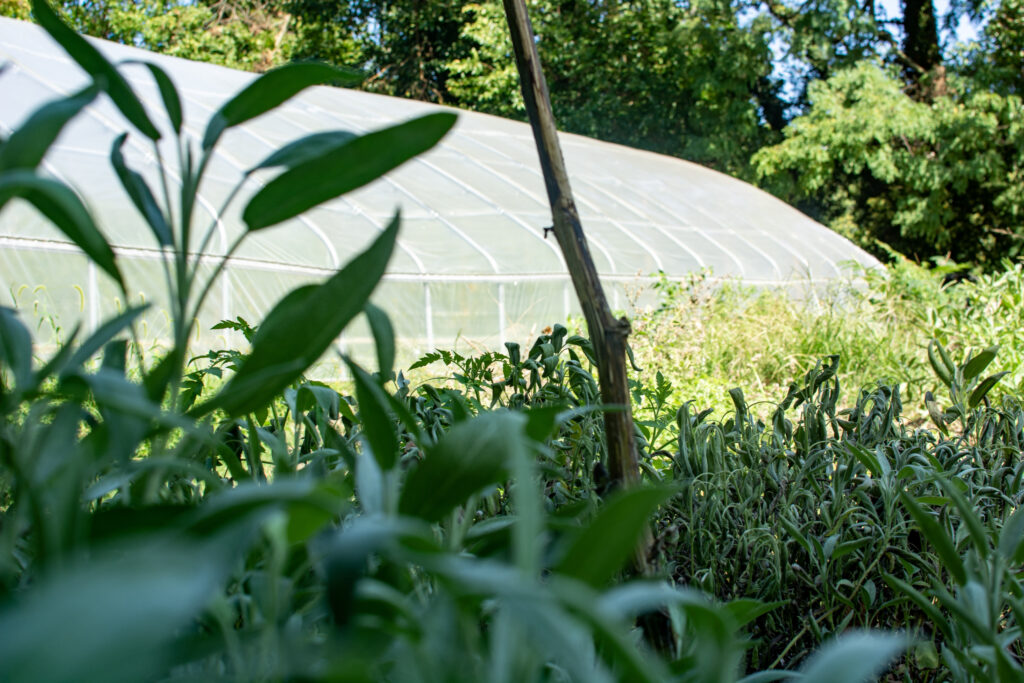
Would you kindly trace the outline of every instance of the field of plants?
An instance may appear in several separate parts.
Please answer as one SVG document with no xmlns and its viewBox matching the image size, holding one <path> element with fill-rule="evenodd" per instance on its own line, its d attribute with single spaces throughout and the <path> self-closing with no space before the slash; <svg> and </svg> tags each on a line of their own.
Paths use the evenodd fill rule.
<svg viewBox="0 0 1024 683">
<path fill-rule="evenodd" d="M 39 357 L 20 311 L 0 307 L 0 680 L 584 681 L 961 681 L 1024 680 L 1024 512 L 1022 314 L 1024 271 L 1012 262 L 974 280 L 945 279 L 952 267 L 925 268 L 902 260 L 852 286 L 799 301 L 730 285 L 662 283 L 660 307 L 634 312 L 632 392 L 643 481 L 628 488 L 609 481 L 600 402 L 592 341 L 558 323 L 538 339 L 470 357 L 441 349 L 407 369 L 394 368 L 395 341 L 388 315 L 368 302 L 394 248 L 400 218 L 335 276 L 287 294 L 258 324 L 224 321 L 245 334 L 250 347 L 192 359 L 187 348 L 195 315 L 215 278 L 187 248 L 195 230 L 192 200 L 223 131 L 277 107 L 307 85 L 346 79 L 349 73 L 321 65 L 293 64 L 257 79 L 213 114 L 200 147 L 183 136 L 178 95 L 159 67 L 151 67 L 180 151 L 181 196 L 148 186 L 113 148 L 110 160 L 164 253 L 176 342 L 157 362 L 142 362 L 131 329 L 143 308 L 129 308 L 90 335 L 73 334 L 54 356 Z M 16 197 L 37 207 L 117 283 L 124 284 L 114 253 L 76 194 L 37 168 L 64 125 L 102 92 L 153 145 L 161 134 L 117 70 L 38 0 L 35 16 L 94 80 L 85 91 L 42 107 L 0 144 L 0 206 Z M 435 144 L 455 122 L 452 115 L 429 115 L 324 149 L 296 142 L 264 162 L 280 171 L 241 211 L 250 233 L 272 226 L 376 178 Z M 345 358 L 354 381 L 345 388 L 308 380 L 304 374 L 356 316 L 366 316 L 377 346 L 372 369 Z"/>
</svg>

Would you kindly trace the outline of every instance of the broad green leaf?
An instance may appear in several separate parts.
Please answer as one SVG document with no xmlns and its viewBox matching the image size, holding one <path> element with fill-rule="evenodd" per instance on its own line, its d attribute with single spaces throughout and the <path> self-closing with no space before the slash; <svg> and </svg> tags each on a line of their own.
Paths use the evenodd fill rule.
<svg viewBox="0 0 1024 683">
<path fill-rule="evenodd" d="M 645 528 L 656 509 L 675 492 L 672 488 L 636 488 L 618 493 L 600 510 L 594 520 L 577 535 L 556 568 L 561 574 L 573 577 L 597 588 L 603 588 L 624 565 L 635 550 Z"/>
<path fill-rule="evenodd" d="M 658 661 L 652 658 L 646 662 L 630 640 L 625 630 L 618 625 L 601 621 L 601 615 L 592 614 L 582 620 L 564 608 L 550 595 L 509 591 L 509 595 L 499 595 L 501 606 L 520 627 L 526 638 L 527 645 L 541 657 L 566 673 L 566 680 L 600 683 L 611 683 L 616 680 L 597 655 L 592 631 L 608 633 L 604 640 L 610 641 L 603 657 L 616 661 L 622 668 L 623 680 L 640 682 L 666 680 L 659 677 L 662 672 Z"/>
<path fill-rule="evenodd" d="M 178 92 L 172 81 L 164 70 L 156 64 L 151 62 L 132 60 L 126 60 L 123 64 L 138 64 L 146 67 L 154 78 L 161 96 L 169 120 L 175 133 L 180 135 L 183 122 L 182 106 Z"/>
<path fill-rule="evenodd" d="M 131 682 L 165 677 L 175 639 L 197 619 L 226 579 L 235 563 L 239 545 L 251 535 L 235 531 L 232 536 L 216 537 L 204 542 L 153 536 L 143 544 L 90 551 L 90 560 L 77 562 L 58 573 L 36 582 L 22 599 L 7 604 L 0 614 L 0 666 L 5 681 L 49 681 L 94 680 Z M 59 656 L 53 649 L 59 642 Z"/>
<path fill-rule="evenodd" d="M 815 551 L 808 540 L 800 530 L 790 521 L 783 515 L 779 515 L 778 520 L 783 527 L 791 537 L 799 543 L 810 556 L 815 556 Z"/>
<path fill-rule="evenodd" d="M 307 160 L 324 153 L 325 149 L 332 149 L 347 143 L 356 137 L 354 133 L 343 131 L 330 131 L 311 134 L 286 145 L 275 151 L 257 165 L 246 172 L 251 173 L 257 170 L 281 166 L 287 168 L 291 168 Z"/>
<path fill-rule="evenodd" d="M 128 135 L 123 134 L 114 141 L 110 154 L 111 162 L 126 192 L 134 205 L 142 215 L 160 245 L 166 247 L 172 246 L 173 240 L 171 229 L 151 190 L 142 176 L 137 172 L 128 168 L 121 151 Z"/>
<path fill-rule="evenodd" d="M 712 607 L 705 595 L 696 589 L 672 586 L 664 582 L 639 580 L 635 580 L 612 587 L 601 593 L 597 601 L 597 607 L 620 620 L 629 621 L 640 615 L 671 605 L 696 605 L 703 609 Z M 742 625 L 733 618 L 738 613 L 755 612 L 759 615 L 767 612 L 775 607 L 769 606 L 762 610 L 757 609 L 767 605 L 759 601 L 750 599 L 743 601 L 734 601 L 728 604 L 737 606 L 731 609 L 727 606 L 714 607 L 722 612 L 721 618 L 725 620 L 733 619 L 731 626 L 738 627 Z"/>
<path fill-rule="evenodd" d="M 251 354 L 244 360 L 238 371 L 214 398 L 192 411 L 202 415 L 219 408 L 234 417 L 257 410 L 278 395 L 318 359 L 347 325 L 364 307 L 370 295 L 383 275 L 395 244 L 400 221 L 397 214 L 389 226 L 366 251 L 356 257 L 339 272 L 321 284 L 302 287 L 285 296 L 268 314 L 253 339 Z"/>
<path fill-rule="evenodd" d="M 875 680 L 893 659 L 907 648 L 908 644 L 905 638 L 892 634 L 886 634 L 862 632 L 850 632 L 823 646 L 813 654 L 801 670 L 805 681 L 817 681 L 833 683 L 865 683 Z"/>
<path fill-rule="evenodd" d="M 666 679 L 657 659 L 644 657 L 629 637 L 625 624 L 596 608 L 597 594 L 578 582 L 563 580 L 549 590 L 522 572 L 507 564 L 446 554 L 436 558 L 428 558 L 427 566 L 443 578 L 449 590 L 456 595 L 488 598 L 519 626 L 531 648 L 539 652 L 542 658 L 567 673 L 569 680 L 607 682 L 614 680 L 598 659 L 591 631 L 597 632 L 598 642 L 609 645 L 603 658 L 611 659 L 622 667 L 621 679 L 633 681 L 660 681 Z"/>
<path fill-rule="evenodd" d="M 142 104 L 125 80 L 97 49 L 63 22 L 51 8 L 46 0 L 31 0 L 32 9 L 37 21 L 94 80 L 111 98 L 123 115 L 146 136 L 154 140 L 161 138 L 159 132 L 150 120 Z"/>
<path fill-rule="evenodd" d="M 150 369 L 143 378 L 143 382 L 147 395 L 150 400 L 158 403 L 162 402 L 164 396 L 175 375 L 181 372 L 184 350 L 180 347 L 175 347 L 160 359 L 157 364 Z"/>
<path fill-rule="evenodd" d="M 17 388 L 22 391 L 27 390 L 32 381 L 32 341 L 30 333 L 18 316 L 16 310 L 5 307 L 0 307 L 0 364 L 5 365 L 9 368 L 14 378 Z"/>
<path fill-rule="evenodd" d="M 354 456 L 355 482 L 356 493 L 363 515 L 383 514 L 385 510 L 386 486 L 384 475 L 377 460 L 370 454 L 366 452 L 361 452 Z"/>
<path fill-rule="evenodd" d="M 207 151 L 213 148 L 225 130 L 250 120 L 274 109 L 308 87 L 316 85 L 335 83 L 346 86 L 359 84 L 363 77 L 357 72 L 320 63 L 306 62 L 287 64 L 267 72 L 256 79 L 222 106 L 209 121 L 203 140 L 203 150 Z"/>
<path fill-rule="evenodd" d="M 742 628 L 757 618 L 789 603 L 786 601 L 766 602 L 750 598 L 741 598 L 732 600 L 724 605 L 723 607 L 730 615 L 738 628 Z"/>
<path fill-rule="evenodd" d="M 640 589 L 628 588 L 628 584 L 619 589 L 627 592 L 612 597 L 610 604 L 605 602 L 604 596 L 579 581 L 553 575 L 550 580 L 555 597 L 591 626 L 595 639 L 602 646 L 603 658 L 611 659 L 620 673 L 619 680 L 638 681 L 664 681 L 671 680 L 662 667 L 660 659 L 643 652 L 625 632 L 621 616 L 621 611 L 629 611 L 629 603 L 633 603 L 632 608 L 649 607 L 656 601 L 664 605 L 680 605 L 691 616 L 689 608 L 694 608 L 692 615 L 695 622 L 706 628 L 703 632 L 698 627 L 697 634 L 703 642 L 703 636 L 718 637 L 731 641 L 731 628 L 720 621 L 721 613 L 695 591 L 683 590 L 676 591 L 663 584 L 659 587 L 644 583 Z M 700 613 L 709 608 L 712 612 L 709 616 L 723 626 L 716 630 L 713 624 L 705 623 Z M 692 679 L 714 681 L 715 677 L 700 675 L 708 672 L 701 670 Z M 714 660 L 719 653 L 708 647 L 704 652 Z M 716 662 L 725 668 L 733 668 L 723 658 Z"/>
<path fill-rule="evenodd" d="M 843 444 L 847 451 L 852 454 L 866 467 L 873 478 L 883 478 L 887 477 L 891 470 L 888 460 L 885 456 L 871 451 L 859 444 L 851 442 L 847 442 Z"/>
<path fill-rule="evenodd" d="M 481 489 L 504 480 L 511 468 L 510 460 L 519 444 L 527 439 L 524 432 L 525 419 L 520 414 L 507 411 L 496 411 L 482 414 L 455 426 L 427 451 L 422 461 L 407 476 L 399 503 L 399 513 L 433 522 L 438 521 Z"/>
<path fill-rule="evenodd" d="M 327 386 L 317 382 L 308 382 L 299 386 L 296 392 L 295 411 L 302 413 L 314 408 L 319 407 L 327 419 L 334 420 L 338 418 L 340 405 L 340 397 L 337 391 Z M 297 413 L 295 419 L 301 419 Z"/>
<path fill-rule="evenodd" d="M 144 423 L 153 422 L 164 427 L 181 429 L 193 436 L 205 440 L 208 436 L 196 427 L 195 423 L 187 417 L 176 413 L 162 411 L 159 405 L 149 400 L 142 386 L 125 378 L 122 372 L 114 369 L 101 367 L 96 373 L 70 373 L 61 380 L 61 387 L 72 392 L 85 390 L 91 393 L 98 407 L 112 411 L 125 418 L 131 418 Z"/>
<path fill-rule="evenodd" d="M 982 351 L 976 356 L 969 360 L 963 369 L 963 374 L 964 380 L 968 383 L 982 373 L 995 358 L 999 350 L 999 346 L 992 346 Z"/>
<path fill-rule="evenodd" d="M 325 540 L 325 551 L 324 571 L 326 582 L 327 602 L 337 624 L 343 626 L 351 619 L 356 584 L 364 573 L 369 555 L 376 553 L 400 554 L 404 545 L 417 547 L 422 552 L 436 552 L 438 549 L 429 526 L 412 519 L 377 515 L 365 515 L 357 518 L 338 533 Z"/>
<path fill-rule="evenodd" d="M 131 308 L 104 323 L 78 347 L 68 361 L 66 366 L 61 369 L 61 374 L 66 375 L 70 372 L 78 369 L 119 333 L 129 327 L 137 318 L 143 312 L 148 308 L 149 304 Z"/>
<path fill-rule="evenodd" d="M 93 260 L 96 265 L 109 275 L 124 289 L 123 279 L 115 261 L 115 256 L 109 244 L 98 229 L 88 211 L 77 195 L 65 185 L 55 180 L 41 177 L 30 171 L 16 170 L 0 174 L 0 207 L 11 197 L 20 197 L 33 205 Z"/>
<path fill-rule="evenodd" d="M 374 338 L 380 376 L 383 381 L 387 380 L 393 372 L 395 356 L 395 339 L 394 330 L 387 314 L 381 309 L 371 303 L 367 303 L 364 311 Z"/>
<path fill-rule="evenodd" d="M 399 442 L 396 434 L 394 421 L 388 408 L 388 400 L 384 392 L 375 379 L 346 357 L 346 362 L 353 375 L 355 386 L 363 437 L 365 438 L 374 457 L 383 471 L 391 470 L 398 460 Z"/>
<path fill-rule="evenodd" d="M 529 437 L 538 443 L 543 444 L 553 437 L 560 423 L 576 415 L 581 413 L 579 408 L 568 412 L 562 405 L 545 405 L 532 408 L 526 412 L 527 417 L 526 432 Z M 592 408 L 592 406 L 585 407 Z"/>
<path fill-rule="evenodd" d="M 74 95 L 47 103 L 38 109 L 20 126 L 11 135 L 0 149 L 0 171 L 16 169 L 35 170 L 66 124 L 94 99 L 99 91 L 95 86 L 90 86 Z"/>
<path fill-rule="evenodd" d="M 332 482 L 307 478 L 276 479 L 270 486 L 249 482 L 242 482 L 237 486 L 208 497 L 202 506 L 182 521 L 182 525 L 195 533 L 208 534 L 216 532 L 261 511 L 284 510 L 288 516 L 288 541 L 294 543 L 303 542 L 343 513 L 348 507 L 347 498 L 351 493 L 336 488 Z"/>
<path fill-rule="evenodd" d="M 963 585 L 967 579 L 963 563 L 952 541 L 948 535 L 917 503 L 909 494 L 902 490 L 898 492 L 902 503 L 917 524 L 925 538 L 935 549 L 938 554 L 943 566 L 947 570 L 958 585 Z"/>
<path fill-rule="evenodd" d="M 358 137 L 339 147 L 327 149 L 320 155 L 310 158 L 283 172 L 255 194 L 243 212 L 243 219 L 250 230 L 259 230 L 292 218 L 324 202 L 367 184 L 412 158 L 430 149 L 442 138 L 455 123 L 456 115 L 449 113 L 435 113 Z"/>
<path fill-rule="evenodd" d="M 841 543 L 836 546 L 830 557 L 834 561 L 839 559 L 864 546 L 870 544 L 873 540 L 871 537 L 866 536 Z"/>
<path fill-rule="evenodd" d="M 988 377 L 979 384 L 970 395 L 969 400 L 969 406 L 972 410 L 977 407 L 996 384 L 1005 376 L 1010 373 L 1007 371 L 1001 371 Z"/>
<path fill-rule="evenodd" d="M 123 377 L 127 366 L 127 339 L 118 339 L 104 343 L 102 355 L 101 368 L 118 372 Z"/>
<path fill-rule="evenodd" d="M 1024 561 L 1024 507 L 1018 507 L 1004 523 L 999 535 L 998 548 L 1000 554 L 1010 563 L 1019 564 Z"/>
</svg>

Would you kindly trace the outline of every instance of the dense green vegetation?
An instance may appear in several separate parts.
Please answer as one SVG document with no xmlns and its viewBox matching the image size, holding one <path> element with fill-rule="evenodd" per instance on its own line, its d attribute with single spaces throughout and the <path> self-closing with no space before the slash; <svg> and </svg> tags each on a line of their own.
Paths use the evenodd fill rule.
<svg viewBox="0 0 1024 683">
<path fill-rule="evenodd" d="M 713 407 L 718 415 L 733 409 L 727 390 L 742 386 L 751 403 L 776 402 L 785 395 L 791 382 L 826 355 L 837 354 L 843 358 L 836 375 L 851 400 L 857 391 L 881 381 L 901 386 L 911 419 L 924 417 L 923 392 L 934 388 L 935 375 L 928 359 L 927 340 L 938 339 L 956 354 L 998 345 L 1003 368 L 1010 371 L 999 386 L 1015 396 L 1024 395 L 1024 273 L 1020 264 L 1004 262 L 1000 270 L 948 286 L 943 279 L 956 272 L 952 266 L 925 268 L 902 258 L 883 271 L 868 271 L 861 282 L 835 282 L 831 288 L 796 300 L 783 291 L 754 289 L 735 283 L 713 284 L 703 275 L 695 275 L 686 284 L 665 280 L 660 284 L 661 302 L 659 306 L 631 311 L 633 352 L 648 379 L 660 372 L 673 386 L 672 401 L 694 400 L 702 407 Z"/>
<path fill-rule="evenodd" d="M 592 343 L 558 324 L 530 345 L 469 357 L 439 350 L 416 365 L 444 370 L 437 379 L 414 382 L 394 367 L 395 340 L 387 314 L 367 302 L 393 250 L 400 217 L 361 254 L 325 282 L 291 291 L 254 328 L 240 320 L 222 323 L 244 332 L 251 345 L 191 360 L 187 348 L 196 314 L 214 278 L 185 247 L 194 231 L 213 229 L 193 219 L 194 191 L 222 134 L 316 83 L 355 81 L 352 72 L 321 64 L 293 64 L 256 81 L 213 114 L 201 142 L 184 137 L 177 93 L 158 67 L 151 68 L 166 110 L 155 120 L 111 65 L 37 0 L 37 18 L 94 80 L 84 91 L 44 106 L 0 144 L 0 207 L 15 199 L 33 204 L 117 284 L 122 282 L 117 259 L 80 197 L 36 169 L 63 126 L 97 96 L 109 97 L 143 139 L 171 136 L 182 151 L 180 197 L 148 187 L 113 146 L 110 160 L 165 257 L 175 343 L 160 359 L 146 359 L 131 339 L 141 307 L 132 307 L 48 357 L 40 357 L 19 310 L 0 310 L 0 680 L 707 681 L 764 680 L 862 681 L 887 669 L 892 680 L 1024 681 L 1024 511 L 1022 313 L 1024 272 L 1008 261 L 974 281 L 942 284 L 949 267 L 930 269 L 902 260 L 862 284 L 799 301 L 729 285 L 663 283 L 661 306 L 636 313 L 634 396 L 643 484 L 618 490 L 608 480 Z M 372 180 L 441 140 L 455 117 L 438 113 L 325 146 L 288 145 L 259 165 L 277 174 L 244 202 L 247 234 L 266 229 Z M 336 388 L 303 377 L 351 320 L 365 315 L 377 345 L 373 371 L 346 359 L 354 383 Z M 655 575 L 635 576 L 629 560 L 648 530 Z M 307 182 L 332 163 L 331 183 Z"/>
<path fill-rule="evenodd" d="M 566 130 L 686 158 L 761 184 L 880 256 L 888 254 L 878 241 L 917 260 L 943 255 L 985 270 L 997 269 L 1001 258 L 1020 255 L 1024 156 L 1022 85 L 1024 17 L 1020 0 L 953 2 L 942 16 L 932 0 L 906 0 L 892 17 L 882 2 L 851 3 L 846 0 L 533 0 L 529 5 L 559 125 Z M 56 4 L 80 32 L 176 55 L 259 71 L 307 57 L 364 70 L 366 89 L 520 118 L 525 118 L 501 5 L 497 0 L 347 0 L 165 0 L 84 2 L 67 0 Z M 950 29 L 968 21 L 981 29 L 973 43 L 957 44 Z M 29 0 L 0 0 L 0 14 L 29 18 Z"/>
</svg>

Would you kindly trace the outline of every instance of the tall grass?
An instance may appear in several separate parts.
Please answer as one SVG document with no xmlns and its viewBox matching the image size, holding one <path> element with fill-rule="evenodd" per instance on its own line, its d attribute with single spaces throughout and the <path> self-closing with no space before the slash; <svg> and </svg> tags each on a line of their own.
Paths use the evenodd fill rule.
<svg viewBox="0 0 1024 683">
<path fill-rule="evenodd" d="M 1019 394 L 1024 387 L 1024 279 L 1020 264 L 1005 263 L 1003 270 L 968 280 L 944 284 L 947 275 L 958 270 L 953 265 L 929 268 L 898 258 L 892 266 L 863 273 L 861 280 L 839 282 L 810 296 L 791 298 L 785 290 L 749 288 L 737 282 L 713 283 L 702 273 L 683 283 L 661 280 L 659 305 L 633 310 L 631 345 L 644 375 L 652 384 L 658 371 L 672 383 L 674 401 L 692 400 L 721 414 L 731 409 L 727 390 L 742 386 L 751 405 L 767 402 L 769 406 L 785 395 L 790 383 L 818 359 L 834 353 L 842 357 L 837 376 L 849 396 L 880 381 L 902 388 L 910 418 L 924 417 L 923 394 L 935 381 L 927 359 L 927 344 L 934 337 L 957 353 L 1000 345 L 1000 364 L 1010 373 L 1000 387 Z"/>
</svg>

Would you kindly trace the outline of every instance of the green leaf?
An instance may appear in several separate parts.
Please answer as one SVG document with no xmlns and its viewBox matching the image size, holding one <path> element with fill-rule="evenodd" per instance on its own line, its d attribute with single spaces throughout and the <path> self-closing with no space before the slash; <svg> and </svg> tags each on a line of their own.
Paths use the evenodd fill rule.
<svg viewBox="0 0 1024 683">
<path fill-rule="evenodd" d="M 556 568 L 559 573 L 579 579 L 594 587 L 603 588 L 623 566 L 636 549 L 639 540 L 654 511 L 675 492 L 672 488 L 635 488 L 617 494 L 600 510 L 594 520 L 577 535 Z"/>
<path fill-rule="evenodd" d="M 173 240 L 171 230 L 163 213 L 149 187 L 141 175 L 127 167 L 121 150 L 127 138 L 127 134 L 123 134 L 114 141 L 110 155 L 112 164 L 123 186 L 132 202 L 144 218 L 160 245 L 164 247 L 172 246 Z"/>
<path fill-rule="evenodd" d="M 32 381 L 32 343 L 31 334 L 22 322 L 14 309 L 0 306 L 0 363 L 7 366 L 12 372 L 18 390 L 27 390 Z"/>
<path fill-rule="evenodd" d="M 168 388 L 175 376 L 180 373 L 183 360 L 183 348 L 175 347 L 160 359 L 157 364 L 150 369 L 143 378 L 143 382 L 147 395 L 150 400 L 158 403 L 162 402 Z"/>
<path fill-rule="evenodd" d="M 5 681 L 103 680 L 112 682 L 149 680 L 166 676 L 176 638 L 194 622 L 228 576 L 240 544 L 250 537 L 235 530 L 233 535 L 198 542 L 164 537 L 152 538 L 143 544 L 91 552 L 89 561 L 78 561 L 64 570 L 34 584 L 23 597 L 0 612 L 0 667 Z M 60 642 L 59 657 L 52 649 Z"/>
<path fill-rule="evenodd" d="M 963 563 L 951 539 L 928 514 L 917 503 L 909 494 L 902 490 L 898 492 L 902 503 L 917 524 L 924 536 L 935 549 L 943 565 L 958 585 L 963 585 L 967 579 Z"/>
<path fill-rule="evenodd" d="M 737 627 L 741 628 L 761 616 L 789 603 L 786 601 L 764 602 L 760 600 L 748 598 L 733 599 L 722 607 L 730 614 Z"/>
<path fill-rule="evenodd" d="M 995 358 L 999 350 L 999 346 L 993 346 L 986 349 L 971 359 L 963 368 L 963 376 L 966 383 L 968 383 L 983 372 Z"/>
<path fill-rule="evenodd" d="M 938 478 L 937 482 L 959 510 L 961 519 L 965 525 L 977 551 L 982 558 L 987 557 L 989 550 L 989 540 L 984 526 L 973 508 L 954 485 L 949 481 L 943 478 Z"/>
<path fill-rule="evenodd" d="M 251 168 L 247 173 L 262 169 L 281 166 L 287 168 L 291 168 L 307 160 L 322 154 L 327 149 L 332 149 L 347 143 L 357 136 L 353 133 L 345 131 L 327 131 L 329 132 L 314 133 L 288 144 L 274 152 L 257 165 Z"/>
<path fill-rule="evenodd" d="M 399 550 L 403 541 L 423 549 L 429 549 L 431 545 L 436 546 L 429 527 L 408 518 L 386 517 L 382 515 L 358 516 L 339 533 L 325 539 L 324 568 L 328 606 L 337 624 L 343 626 L 347 624 L 353 615 L 356 586 L 365 571 L 369 556 L 376 553 L 394 552 Z"/>
<path fill-rule="evenodd" d="M 379 374 L 383 382 L 392 375 L 395 359 L 395 338 L 394 331 L 389 318 L 384 311 L 371 303 L 367 303 L 364 310 L 375 341 L 378 363 Z"/>
<path fill-rule="evenodd" d="M 160 133 L 152 123 L 140 101 L 122 76 L 102 55 L 97 49 L 63 22 L 51 8 L 46 0 L 31 0 L 32 9 L 37 21 L 94 80 L 111 98 L 123 115 L 146 136 L 154 140 L 160 139 Z"/>
<path fill-rule="evenodd" d="M 1024 507 L 1018 507 L 1014 512 L 1004 523 L 1000 531 L 998 545 L 998 551 L 1009 563 L 1018 564 L 1024 562 Z"/>
<path fill-rule="evenodd" d="M 948 387 L 952 385 L 954 369 L 943 347 L 938 341 L 933 339 L 929 342 L 928 349 L 928 358 L 933 370 L 942 382 Z"/>
<path fill-rule="evenodd" d="M 279 394 L 319 358 L 346 326 L 364 307 L 370 295 L 383 275 L 394 247 L 400 221 L 397 214 L 389 226 L 366 251 L 356 257 L 339 272 L 322 284 L 302 287 L 285 296 L 271 311 L 259 327 L 252 341 L 252 352 L 243 362 L 235 376 L 208 402 L 193 410 L 200 416 L 218 408 L 236 417 L 259 409 Z"/>
<path fill-rule="evenodd" d="M 357 454 L 354 458 L 355 480 L 355 491 L 363 514 L 369 516 L 385 513 L 385 482 L 383 473 L 377 460 L 370 454 L 364 451 Z"/>
<path fill-rule="evenodd" d="M 164 70 L 155 63 L 137 60 L 126 60 L 123 64 L 136 64 L 144 66 L 149 70 L 157 85 L 167 114 L 175 133 L 180 135 L 183 122 L 182 108 L 180 98 L 176 88 L 171 80 Z"/>
<path fill-rule="evenodd" d="M 984 398 L 1001 379 L 1009 373 L 1009 371 L 1002 371 L 988 377 L 979 384 L 974 390 L 969 398 L 969 407 L 972 409 L 976 408 Z"/>
<path fill-rule="evenodd" d="M 95 264 L 114 279 L 124 290 L 124 282 L 116 263 L 112 249 L 95 224 L 85 206 L 76 194 L 64 184 L 48 178 L 41 177 L 30 171 L 16 170 L 0 174 L 0 207 L 8 199 L 15 196 L 20 197 L 32 204 L 62 232 L 91 258 Z"/>
<path fill-rule="evenodd" d="M 326 418 L 330 420 L 335 420 L 339 417 L 340 397 L 337 391 L 319 382 L 308 382 L 299 386 L 296 392 L 295 409 L 296 413 L 293 419 L 300 420 L 300 413 L 319 407 Z"/>
<path fill-rule="evenodd" d="M 849 632 L 826 644 L 813 654 L 801 670 L 805 681 L 827 681 L 831 683 L 864 683 L 875 679 L 897 655 L 906 649 L 908 644 L 906 639 L 898 636 L 864 632 Z"/>
<path fill-rule="evenodd" d="M 505 410 L 486 413 L 456 425 L 441 438 L 438 443 L 427 451 L 422 462 L 408 474 L 399 502 L 400 514 L 418 517 L 429 522 L 438 521 L 481 489 L 504 480 L 508 475 L 511 465 L 509 461 L 527 438 L 524 432 L 525 418 L 520 414 Z"/>
<path fill-rule="evenodd" d="M 932 392 L 926 391 L 924 397 L 926 408 L 932 421 L 936 426 L 944 435 L 948 433 L 946 426 L 946 417 L 944 412 L 936 401 Z"/>
<path fill-rule="evenodd" d="M 697 590 L 675 588 L 663 583 L 645 582 L 630 582 L 605 591 L 600 597 L 592 594 L 588 599 L 582 599 L 586 594 L 577 582 L 554 576 L 550 579 L 558 597 L 590 618 L 592 624 L 607 623 L 602 630 L 607 634 L 609 616 L 614 623 L 622 623 L 623 619 L 652 611 L 667 606 L 670 611 L 681 612 L 692 631 L 692 648 L 695 656 L 688 663 L 689 680 L 702 681 L 734 681 L 741 651 L 740 645 L 735 636 L 736 626 L 728 609 L 713 604 Z M 630 658 L 640 655 L 641 659 L 657 661 L 657 658 L 645 657 L 635 648 L 631 648 Z M 643 680 L 633 675 L 626 675 L 623 680 Z M 663 673 L 653 680 L 669 680 Z"/>
<path fill-rule="evenodd" d="M 320 63 L 304 62 L 287 64 L 267 72 L 255 80 L 221 107 L 209 121 L 203 140 L 203 150 L 207 151 L 213 148 L 225 130 L 250 120 L 274 109 L 310 86 L 332 83 L 348 86 L 358 84 L 363 77 L 357 72 Z"/>
<path fill-rule="evenodd" d="M 660 658 L 651 656 L 639 649 L 618 618 L 609 610 L 597 593 L 584 584 L 553 575 L 550 580 L 557 600 L 562 603 L 591 627 L 594 639 L 601 647 L 601 657 L 612 661 L 618 674 L 617 679 L 627 681 L 664 681 L 671 680 Z M 670 588 L 663 586 L 659 593 L 664 605 L 680 602 L 686 607 L 704 599 L 690 591 L 672 591 L 675 595 L 669 595 Z M 702 677 L 700 670 L 692 680 L 715 680 L 710 677 Z M 701 615 L 694 613 L 694 619 L 703 625 Z M 622 608 L 624 600 L 614 600 Z"/>
<path fill-rule="evenodd" d="M 65 367 L 61 369 L 61 374 L 65 376 L 70 372 L 77 370 L 121 331 L 128 327 L 136 320 L 138 316 L 148 308 L 149 304 L 131 308 L 104 323 L 78 347 L 68 361 Z"/>
<path fill-rule="evenodd" d="M 320 481 L 308 478 L 276 479 L 270 486 L 249 482 L 241 482 L 237 486 L 208 497 L 205 503 L 183 521 L 183 526 L 196 533 L 207 534 L 229 527 L 257 512 L 284 509 L 289 517 L 289 542 L 304 542 L 331 521 L 339 517 L 348 507 L 346 500 L 348 492 L 336 489 L 330 481 Z"/>
<path fill-rule="evenodd" d="M 883 573 L 882 577 L 886 584 L 895 591 L 902 592 L 926 614 L 936 628 L 940 630 L 946 638 L 952 638 L 952 632 L 949 622 L 930 597 L 926 597 L 919 591 L 897 577 Z"/>
<path fill-rule="evenodd" d="M 339 147 L 325 150 L 322 154 L 308 159 L 287 170 L 271 181 L 254 195 L 243 212 L 243 219 L 250 230 L 258 230 L 280 223 L 324 202 L 367 184 L 412 158 L 430 149 L 442 138 L 455 123 L 456 115 L 449 113 L 438 113 L 425 116 L 359 137 Z"/>
<path fill-rule="evenodd" d="M 353 374 L 363 435 L 381 469 L 387 471 L 393 468 L 398 459 L 399 444 L 395 429 L 395 425 L 388 407 L 388 400 L 383 390 L 371 376 L 346 357 L 345 361 Z"/>
<path fill-rule="evenodd" d="M 76 94 L 47 103 L 35 111 L 19 128 L 15 130 L 0 149 L 0 170 L 24 169 L 33 170 L 37 167 L 47 152 L 68 122 L 93 100 L 99 91 L 95 86 L 90 86 Z"/>
</svg>

